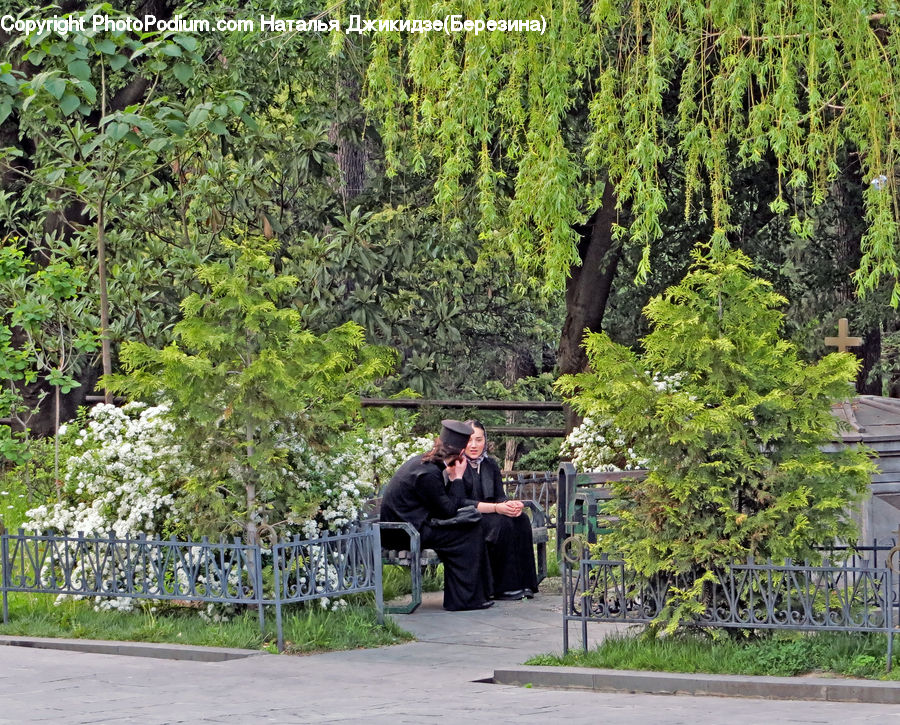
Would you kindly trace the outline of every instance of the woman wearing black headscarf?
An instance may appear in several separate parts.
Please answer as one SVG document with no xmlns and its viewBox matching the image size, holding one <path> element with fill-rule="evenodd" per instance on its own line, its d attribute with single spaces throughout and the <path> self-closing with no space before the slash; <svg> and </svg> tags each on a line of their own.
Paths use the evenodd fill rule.
<svg viewBox="0 0 900 725">
<path fill-rule="evenodd" d="M 465 423 L 473 429 L 465 450 L 467 464 L 461 481 L 450 481 L 450 493 L 459 505 L 474 504 L 483 515 L 482 523 L 492 577 L 491 594 L 496 599 L 512 599 L 531 598 L 538 587 L 530 521 L 523 512 L 524 506 L 521 501 L 509 500 L 504 491 L 499 464 L 486 453 L 486 435 L 484 427 L 479 421 L 470 420 Z"/>
<path fill-rule="evenodd" d="M 447 494 L 444 478 L 445 472 L 452 485 L 460 485 L 466 462 L 462 454 L 473 429 L 458 421 L 446 420 L 442 422 L 442 431 L 432 450 L 424 455 L 413 456 L 398 469 L 385 488 L 381 510 L 381 521 L 406 521 L 419 531 L 422 548 L 431 548 L 438 554 L 444 566 L 444 608 L 453 611 L 484 609 L 494 604 L 489 599 L 491 581 L 481 521 L 440 525 L 436 521 L 451 519 L 456 516 L 459 504 Z M 390 538 L 399 532 L 382 530 L 383 542 L 390 546 Z"/>
</svg>

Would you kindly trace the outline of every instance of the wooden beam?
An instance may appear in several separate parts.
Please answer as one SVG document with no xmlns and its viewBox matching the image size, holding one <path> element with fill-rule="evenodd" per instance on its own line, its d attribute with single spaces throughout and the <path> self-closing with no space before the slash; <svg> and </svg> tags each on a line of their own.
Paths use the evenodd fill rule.
<svg viewBox="0 0 900 725">
<path fill-rule="evenodd" d="M 432 407 L 455 408 L 473 408 L 485 410 L 522 410 L 545 411 L 563 411 L 563 404 L 555 401 L 507 401 L 485 400 L 446 400 L 401 398 L 395 399 L 373 398 L 361 398 L 362 407 L 386 407 L 409 408 Z"/>
<path fill-rule="evenodd" d="M 565 437 L 567 434 L 564 428 L 534 427 L 498 426 L 486 426 L 486 433 L 493 435 L 499 435 L 525 437 Z"/>
</svg>

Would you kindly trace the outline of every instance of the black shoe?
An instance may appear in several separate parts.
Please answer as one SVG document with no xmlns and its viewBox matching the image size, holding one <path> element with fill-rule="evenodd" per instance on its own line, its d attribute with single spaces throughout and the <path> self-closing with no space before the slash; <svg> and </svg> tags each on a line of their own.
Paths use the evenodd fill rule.
<svg viewBox="0 0 900 725">
<path fill-rule="evenodd" d="M 524 588 L 523 593 L 524 597 L 528 599 L 533 599 L 534 597 L 534 592 L 529 588 Z"/>
<path fill-rule="evenodd" d="M 505 601 L 512 601 L 521 599 L 526 595 L 523 589 L 516 590 L 506 591 L 499 595 L 495 595 L 495 599 Z"/>
<path fill-rule="evenodd" d="M 460 607 L 456 608 L 452 608 L 444 607 L 445 611 L 468 611 L 481 610 L 489 608 L 494 605 L 494 601 L 486 601 L 476 605 Z"/>
</svg>

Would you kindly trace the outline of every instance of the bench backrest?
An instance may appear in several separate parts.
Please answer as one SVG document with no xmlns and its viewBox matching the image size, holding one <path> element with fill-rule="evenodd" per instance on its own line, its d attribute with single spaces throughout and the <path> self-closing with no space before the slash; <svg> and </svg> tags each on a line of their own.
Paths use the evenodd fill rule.
<svg viewBox="0 0 900 725">
<path fill-rule="evenodd" d="M 612 498 L 611 482 L 627 479 L 643 479 L 648 472 L 643 470 L 579 473 L 571 462 L 563 462 L 560 467 L 558 476 L 557 507 L 557 549 L 559 553 L 565 539 L 576 534 L 584 535 L 589 543 L 594 543 L 598 534 L 606 532 L 611 520 L 603 515 L 603 503 Z"/>
</svg>

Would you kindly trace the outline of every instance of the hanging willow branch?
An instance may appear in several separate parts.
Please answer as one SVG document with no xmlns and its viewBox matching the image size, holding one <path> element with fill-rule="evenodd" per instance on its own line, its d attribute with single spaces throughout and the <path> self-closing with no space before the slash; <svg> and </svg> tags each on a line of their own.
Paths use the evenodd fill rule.
<svg viewBox="0 0 900 725">
<path fill-rule="evenodd" d="M 382 0 L 370 14 L 383 18 L 435 19 L 458 13 L 473 19 L 548 19 L 547 32 L 413 33 L 376 33 L 366 89 L 368 109 L 382 119 L 392 169 L 408 163 L 423 168 L 430 156 L 441 164 L 436 197 L 450 214 L 466 192 L 478 195 L 485 241 L 507 245 L 523 263 L 557 289 L 578 257 L 574 227 L 597 207 L 606 174 L 615 186 L 619 205 L 631 210 L 630 227 L 617 232 L 646 248 L 661 237 L 660 216 L 665 206 L 660 170 L 676 160 L 686 168 L 686 216 L 711 213 L 714 245 L 726 246 L 734 221 L 730 204 L 734 171 L 774 157 L 780 182 L 772 210 L 787 214 L 794 193 L 820 204 L 841 172 L 838 159 L 852 152 L 862 167 L 867 226 L 856 283 L 862 293 L 886 279 L 895 281 L 893 304 L 900 302 L 898 255 L 898 117 L 900 90 L 894 70 L 900 60 L 899 15 L 895 0 L 656 0 L 652 2 L 597 0 L 588 6 L 569 0 L 470 0 L 466 1 Z M 639 274 L 646 277 L 650 258 L 646 253 Z M 797 229 L 810 228 L 795 219 Z"/>
</svg>

